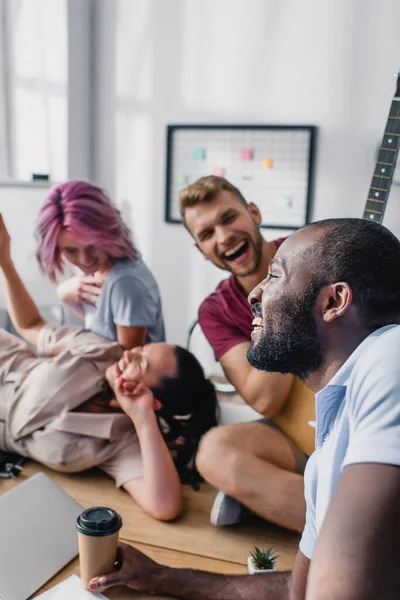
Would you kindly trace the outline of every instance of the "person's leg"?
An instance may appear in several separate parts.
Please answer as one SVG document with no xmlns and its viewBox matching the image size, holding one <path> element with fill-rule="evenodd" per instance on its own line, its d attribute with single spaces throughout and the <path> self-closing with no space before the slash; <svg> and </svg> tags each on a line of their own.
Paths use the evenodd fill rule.
<svg viewBox="0 0 400 600">
<path fill-rule="evenodd" d="M 302 531 L 305 521 L 304 481 L 302 476 L 307 458 L 286 435 L 273 426 L 258 421 L 249 423 L 217 427 L 206 434 L 201 443 L 197 457 L 197 466 L 204 479 L 228 495 L 234 498 L 260 516 L 269 521 L 293 530 Z"/>
</svg>

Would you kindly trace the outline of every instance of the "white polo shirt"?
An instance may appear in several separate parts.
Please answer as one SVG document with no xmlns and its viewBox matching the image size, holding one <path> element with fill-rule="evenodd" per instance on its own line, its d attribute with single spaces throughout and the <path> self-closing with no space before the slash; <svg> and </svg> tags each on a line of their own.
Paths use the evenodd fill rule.
<svg viewBox="0 0 400 600">
<path fill-rule="evenodd" d="M 308 461 L 305 474 L 306 523 L 300 543 L 300 549 L 305 556 L 312 560 L 317 539 L 331 500 L 344 468 L 349 465 L 359 463 L 382 463 L 400 466 L 400 325 L 388 325 L 375 331 L 362 342 L 351 355 L 326 387 L 316 394 L 316 436 L 315 451 Z"/>
</svg>

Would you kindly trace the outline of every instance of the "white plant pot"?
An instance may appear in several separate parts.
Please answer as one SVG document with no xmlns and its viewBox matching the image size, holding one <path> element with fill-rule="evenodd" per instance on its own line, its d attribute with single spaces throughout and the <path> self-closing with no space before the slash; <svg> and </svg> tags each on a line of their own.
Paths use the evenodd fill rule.
<svg viewBox="0 0 400 600">
<path fill-rule="evenodd" d="M 271 569 L 263 569 L 263 570 L 255 568 L 254 560 L 252 556 L 249 556 L 247 560 L 248 570 L 249 574 L 253 575 L 262 574 L 272 573 L 276 571 L 275 566 Z"/>
</svg>

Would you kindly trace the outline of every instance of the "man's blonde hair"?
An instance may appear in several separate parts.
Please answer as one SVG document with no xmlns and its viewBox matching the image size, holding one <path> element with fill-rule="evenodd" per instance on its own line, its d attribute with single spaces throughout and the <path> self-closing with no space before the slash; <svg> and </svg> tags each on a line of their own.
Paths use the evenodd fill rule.
<svg viewBox="0 0 400 600">
<path fill-rule="evenodd" d="M 248 204 L 239 190 L 228 181 L 225 178 L 212 175 L 201 178 L 182 190 L 179 195 L 180 212 L 183 221 L 186 226 L 185 217 L 185 210 L 197 205 L 214 200 L 222 190 L 230 192 L 236 196 L 246 207 Z"/>
</svg>

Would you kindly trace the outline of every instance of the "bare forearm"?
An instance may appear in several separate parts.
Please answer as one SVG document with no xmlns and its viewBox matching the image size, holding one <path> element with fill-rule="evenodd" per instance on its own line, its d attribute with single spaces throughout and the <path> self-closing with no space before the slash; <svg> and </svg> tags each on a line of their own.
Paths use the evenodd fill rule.
<svg viewBox="0 0 400 600">
<path fill-rule="evenodd" d="M 126 326 L 116 325 L 117 337 L 117 341 L 122 347 L 126 349 L 130 349 L 145 344 L 147 332 L 147 329 L 143 327 L 130 326 Z"/>
<path fill-rule="evenodd" d="M 43 320 L 37 308 L 37 307 L 19 276 L 12 261 L 10 260 L 2 264 L 2 269 L 6 295 L 7 309 L 13 324 L 16 330 L 22 334 L 25 330 L 33 327 L 43 322 Z"/>
<path fill-rule="evenodd" d="M 279 572 L 268 575 L 257 576 L 249 575 L 223 575 L 187 569 L 170 569 L 163 566 L 155 579 L 153 589 L 149 592 L 171 595 L 178 598 L 190 600 L 261 600 L 265 598 L 269 600 L 290 600 L 290 590 L 291 572 Z"/>
<path fill-rule="evenodd" d="M 155 415 L 153 411 L 142 420 L 134 422 L 140 445 L 143 463 L 143 477 L 138 499 L 145 509 L 149 511 L 156 518 L 167 520 L 174 518 L 180 513 L 182 506 L 182 497 L 180 481 L 170 453 L 159 430 Z"/>
<path fill-rule="evenodd" d="M 293 382 L 293 376 L 276 373 L 269 373 L 257 370 L 250 365 L 247 360 L 247 352 L 250 344 L 246 342 L 242 342 L 233 347 L 224 354 L 220 359 L 221 364 L 226 376 L 246 402 L 262 415 L 272 418 L 280 412 L 286 400 Z"/>
<path fill-rule="evenodd" d="M 167 488 L 180 488 L 180 482 L 171 455 L 161 434 L 154 413 L 142 424 L 137 429 L 139 439 L 142 453 L 145 478 L 147 480 L 149 492 L 155 495 L 162 492 L 165 494 Z"/>
<path fill-rule="evenodd" d="M 279 413 L 286 399 L 290 389 L 292 381 L 292 376 L 273 373 L 260 372 L 252 369 L 244 383 L 243 387 L 246 401 L 255 410 L 264 416 L 272 418 Z"/>
<path fill-rule="evenodd" d="M 396 465 L 364 462 L 345 467 L 326 515 L 316 548 L 307 588 L 307 600 L 397 600 L 399 596 L 400 526 L 400 468 Z"/>
<path fill-rule="evenodd" d="M 258 371 L 252 367 L 247 365 L 241 367 L 241 373 L 236 372 L 234 376 L 227 371 L 226 374 L 244 400 L 255 410 L 264 416 L 272 418 L 279 413 L 285 401 L 290 389 L 292 382 L 292 376 Z"/>
<path fill-rule="evenodd" d="M 302 557 L 307 563 L 301 566 L 297 560 L 297 572 L 280 572 L 264 575 L 224 575 L 189 569 L 179 569 L 166 567 L 155 562 L 133 547 L 119 541 L 119 551 L 122 567 L 117 571 L 99 576 L 92 581 L 90 587 L 91 591 L 101 591 L 116 586 L 127 586 L 134 590 L 156 595 L 161 594 L 184 600 L 304 600 L 309 560 Z"/>
</svg>

